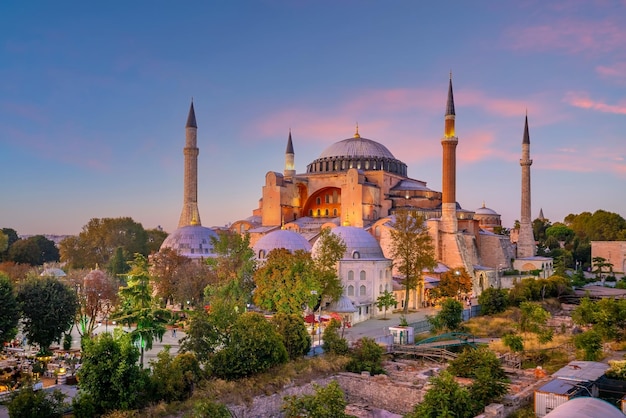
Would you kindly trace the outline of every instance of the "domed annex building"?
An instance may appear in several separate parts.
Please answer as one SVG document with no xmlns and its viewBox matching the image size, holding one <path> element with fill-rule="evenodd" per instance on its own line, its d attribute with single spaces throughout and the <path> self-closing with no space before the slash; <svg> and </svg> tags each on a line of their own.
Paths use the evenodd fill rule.
<svg viewBox="0 0 626 418">
<path fill-rule="evenodd" d="M 463 267 L 473 276 L 475 297 L 488 287 L 498 285 L 497 271 L 512 268 L 517 255 L 517 246 L 528 248 L 534 246 L 533 234 L 522 234 L 520 243 L 512 243 L 509 236 L 494 233 L 495 226 L 501 226 L 499 213 L 484 207 L 475 211 L 463 209 L 456 199 L 456 148 L 459 143 L 455 128 L 455 113 L 452 83 L 450 78 L 444 125 L 444 134 L 442 138 L 442 191 L 431 190 L 425 181 L 409 177 L 407 165 L 399 159 L 382 143 L 361 136 L 357 127 L 352 137 L 341 140 L 327 147 L 317 158 L 307 165 L 304 173 L 296 173 L 294 143 L 291 131 L 288 136 L 283 172 L 269 171 L 266 175 L 259 206 L 253 210 L 251 217 L 233 222 L 230 229 L 239 233 L 248 233 L 256 254 L 268 254 L 262 238 L 278 230 L 295 232 L 314 245 L 322 228 L 328 227 L 346 240 L 359 236 L 368 247 L 349 244 L 350 250 L 340 262 L 339 275 L 344 286 L 344 296 L 350 299 L 357 310 L 353 315 L 354 323 L 377 315 L 376 298 L 386 289 L 400 289 L 403 278 L 396 271 L 392 271 L 390 256 L 391 231 L 395 223 L 394 213 L 399 210 L 409 210 L 424 217 L 435 248 L 436 257 L 440 264 L 449 269 Z M 530 205 L 527 124 L 523 141 L 523 175 L 528 178 L 527 196 L 522 196 L 522 205 Z M 410 296 L 409 309 L 416 309 L 424 305 L 424 290 L 420 289 Z M 534 254 L 524 253 L 524 265 L 531 263 L 548 266 L 546 260 L 535 260 Z"/>
</svg>

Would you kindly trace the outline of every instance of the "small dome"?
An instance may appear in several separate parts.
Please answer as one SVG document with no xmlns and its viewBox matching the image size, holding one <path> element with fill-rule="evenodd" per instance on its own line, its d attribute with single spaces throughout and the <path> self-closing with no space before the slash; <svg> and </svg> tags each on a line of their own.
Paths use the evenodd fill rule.
<svg viewBox="0 0 626 418">
<path fill-rule="evenodd" d="M 378 157 L 382 158 L 395 159 L 392 153 L 383 145 L 375 141 L 365 138 L 355 136 L 335 143 L 325 149 L 320 156 L 320 158 L 341 157 Z"/>
<path fill-rule="evenodd" d="M 495 215 L 499 216 L 499 214 L 495 211 L 492 209 L 485 207 L 485 205 L 483 202 L 483 206 L 475 211 L 475 214 L 478 215 Z"/>
<path fill-rule="evenodd" d="M 254 244 L 253 249 L 257 258 L 261 259 L 265 259 L 270 252 L 275 249 L 284 248 L 292 253 L 298 250 L 303 250 L 307 252 L 311 252 L 311 244 L 303 236 L 296 232 L 285 229 L 281 229 L 269 233 L 261 238 Z"/>
<path fill-rule="evenodd" d="M 328 308 L 328 311 L 340 313 L 352 313 L 356 312 L 356 308 L 354 306 L 352 302 L 346 295 L 342 295 L 338 301 L 332 302 Z"/>
<path fill-rule="evenodd" d="M 343 258 L 344 260 L 351 259 L 385 259 L 382 249 L 374 237 L 362 228 L 346 226 L 341 226 L 330 229 L 332 233 L 339 236 L 346 245 L 347 248 Z M 319 245 L 318 246 L 318 240 L 313 247 L 312 252 L 315 254 Z"/>
<path fill-rule="evenodd" d="M 212 238 L 218 239 L 218 235 L 214 230 L 198 225 L 189 225 L 178 228 L 165 239 L 160 248 L 162 250 L 168 248 L 175 250 L 181 255 L 191 258 L 201 258 L 214 257 Z"/>
<path fill-rule="evenodd" d="M 43 276 L 49 277 L 53 277 L 57 278 L 66 276 L 66 274 L 62 269 L 58 268 L 47 268 L 45 269 L 44 269 L 40 275 L 40 276 L 45 277 Z"/>
</svg>

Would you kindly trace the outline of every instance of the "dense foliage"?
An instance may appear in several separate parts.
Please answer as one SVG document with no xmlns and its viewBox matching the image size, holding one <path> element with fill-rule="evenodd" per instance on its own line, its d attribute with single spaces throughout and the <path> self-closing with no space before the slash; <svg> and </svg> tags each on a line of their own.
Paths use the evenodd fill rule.
<svg viewBox="0 0 626 418">
<path fill-rule="evenodd" d="M 442 302 L 440 311 L 434 316 L 428 316 L 427 319 L 429 322 L 433 331 L 438 332 L 446 330 L 451 331 L 455 331 L 460 329 L 462 325 L 462 317 L 463 307 L 462 303 L 457 300 L 451 298 L 447 298 Z"/>
<path fill-rule="evenodd" d="M 21 284 L 18 291 L 17 298 L 22 316 L 23 332 L 31 343 L 38 344 L 41 352 L 47 352 L 52 342 L 56 341 L 60 342 L 62 335 L 73 325 L 78 307 L 78 299 L 74 290 L 53 277 L 34 277 Z"/>
<path fill-rule="evenodd" d="M 202 372 L 199 362 L 192 353 L 181 353 L 173 357 L 169 351 L 169 347 L 166 346 L 162 351 L 157 354 L 157 360 L 150 362 L 152 372 L 150 376 L 150 392 L 151 398 L 155 401 L 163 401 L 168 402 L 184 400 L 191 396 L 195 387 L 202 378 Z"/>
<path fill-rule="evenodd" d="M 14 287 L 8 277 L 2 273 L 0 273 L 0 346 L 5 342 L 7 342 L 14 338 L 17 332 L 17 327 L 20 316 L 19 309 Z"/>
<path fill-rule="evenodd" d="M 491 287 L 484 290 L 478 297 L 478 302 L 480 306 L 480 313 L 483 315 L 491 315 L 504 312 L 508 306 L 508 291 L 504 289 Z"/>
<path fill-rule="evenodd" d="M 346 366 L 347 370 L 354 373 L 360 373 L 366 371 L 370 373 L 370 375 L 382 374 L 386 373 L 382 365 L 383 355 L 385 351 L 373 338 L 363 337 L 357 341 L 350 351 L 349 355 L 351 359 Z"/>
<path fill-rule="evenodd" d="M 225 379 L 232 380 L 266 371 L 273 366 L 284 363 L 288 361 L 288 354 L 283 344 L 282 339 L 276 329 L 263 315 L 253 312 L 246 312 L 237 317 L 227 335 L 225 345 L 209 359 L 209 369 L 214 376 Z"/>
<path fill-rule="evenodd" d="M 290 396 L 284 398 L 283 411 L 286 418 L 345 418 L 350 417 L 344 412 L 347 405 L 344 393 L 339 385 L 336 381 L 332 381 L 325 387 L 314 385 L 315 391 L 315 395 L 305 395 L 300 397 Z"/>
<path fill-rule="evenodd" d="M 300 315 L 276 314 L 271 318 L 271 322 L 275 325 L 276 329 L 279 334 L 286 349 L 289 357 L 292 360 L 303 356 L 307 354 L 311 348 L 311 339 L 308 333 L 303 317 Z"/>
<path fill-rule="evenodd" d="M 40 390 L 35 391 L 32 386 L 28 386 L 14 392 L 8 405 L 8 410 L 10 418 L 62 418 L 68 406 L 64 400 L 66 396 L 59 390 L 55 390 L 51 392 Z"/>
<path fill-rule="evenodd" d="M 342 326 L 341 322 L 333 318 L 324 330 L 322 337 L 323 341 L 322 346 L 324 352 L 329 353 L 341 355 L 347 354 L 349 350 L 348 342 L 343 337 L 339 335 L 339 330 Z"/>
</svg>

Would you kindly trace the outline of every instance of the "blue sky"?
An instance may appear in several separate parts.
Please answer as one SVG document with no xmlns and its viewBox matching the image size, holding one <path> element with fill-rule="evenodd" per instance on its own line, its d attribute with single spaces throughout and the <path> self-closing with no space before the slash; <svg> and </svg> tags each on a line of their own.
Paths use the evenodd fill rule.
<svg viewBox="0 0 626 418">
<path fill-rule="evenodd" d="M 168 233 L 175 229 L 182 205 L 184 126 L 192 96 L 198 123 L 199 204 L 203 226 L 220 226 L 251 215 L 258 204 L 267 171 L 283 171 L 287 133 L 292 129 L 297 173 L 301 172 L 331 144 L 353 135 L 357 121 L 361 136 L 381 142 L 408 166 L 408 176 L 426 181 L 432 189 L 441 190 L 441 143 L 448 79 L 452 70 L 456 106 L 457 156 L 457 199 L 463 208 L 476 209 L 484 204 L 500 213 L 507 228 L 520 216 L 521 146 L 525 113 L 529 116 L 532 166 L 532 216 L 541 210 L 554 223 L 569 214 L 603 209 L 626 216 L 626 47 L 626 1 L 412 1 L 325 0 L 48 2 L 4 0 L 0 6 L 0 227 L 12 227 L 20 234 L 76 234 L 92 218 L 130 216 L 148 229 L 161 225 Z"/>
</svg>

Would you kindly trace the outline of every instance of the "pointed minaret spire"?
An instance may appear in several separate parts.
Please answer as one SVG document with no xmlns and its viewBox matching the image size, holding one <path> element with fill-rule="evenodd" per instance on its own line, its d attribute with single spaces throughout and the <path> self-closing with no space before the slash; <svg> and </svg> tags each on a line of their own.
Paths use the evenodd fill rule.
<svg viewBox="0 0 626 418">
<path fill-rule="evenodd" d="M 359 129 L 358 122 L 356 122 L 356 130 L 354 136 L 354 138 L 360 138 Z"/>
<path fill-rule="evenodd" d="M 442 222 L 441 227 L 444 232 L 449 233 L 456 233 L 458 228 L 456 209 L 456 148 L 458 143 L 458 139 L 455 135 L 455 114 L 451 72 L 450 74 L 446 111 L 444 119 L 444 137 L 440 140 L 443 148 L 442 177 Z"/>
<path fill-rule="evenodd" d="M 197 159 L 199 152 L 197 145 L 197 127 L 193 99 L 192 100 L 185 129 L 186 133 L 186 141 L 184 151 L 184 188 L 183 207 L 178 226 L 178 228 L 191 225 L 201 225 L 197 202 Z"/>
<path fill-rule="evenodd" d="M 289 129 L 288 143 L 287 144 L 285 157 L 285 161 L 284 178 L 293 178 L 295 175 L 295 154 L 293 146 L 292 138 L 291 129 Z"/>
<path fill-rule="evenodd" d="M 528 124 L 528 116 L 526 111 L 523 139 L 522 142 L 522 155 L 520 160 L 521 172 L 521 205 L 520 228 L 517 246 L 517 258 L 527 258 L 532 257 L 536 254 L 535 241 L 532 225 L 531 216 L 531 173 L 530 168 L 533 162 L 530 158 L 530 142 Z"/>
</svg>

